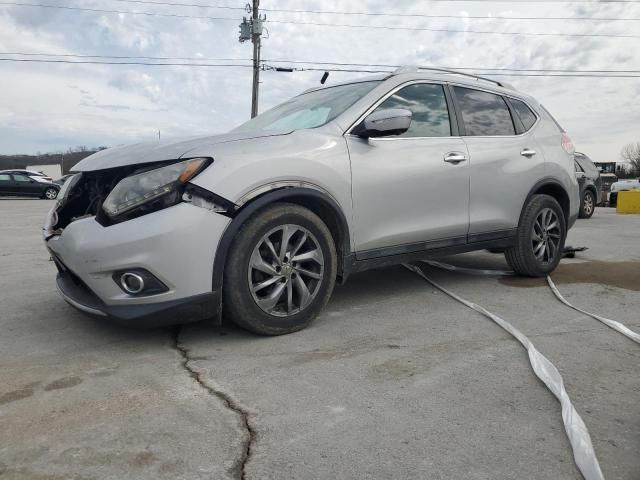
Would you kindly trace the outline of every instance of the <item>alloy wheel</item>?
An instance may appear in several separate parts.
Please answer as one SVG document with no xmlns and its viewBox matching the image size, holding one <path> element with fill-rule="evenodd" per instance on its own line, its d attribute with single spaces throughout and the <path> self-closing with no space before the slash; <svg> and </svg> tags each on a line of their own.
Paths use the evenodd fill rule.
<svg viewBox="0 0 640 480">
<path fill-rule="evenodd" d="M 594 201 L 593 196 L 590 192 L 586 192 L 584 196 L 583 203 L 583 211 L 586 216 L 590 216 L 593 211 L 594 207 Z"/>
<path fill-rule="evenodd" d="M 318 241 L 310 231 L 298 225 L 286 224 L 276 227 L 263 236 L 254 249 L 249 262 L 248 275 L 249 285 L 254 301 L 266 313 L 276 316 L 288 316 L 296 314 L 308 307 L 317 294 L 323 281 L 324 267 L 324 257 Z"/>
<path fill-rule="evenodd" d="M 46 198 L 52 200 L 56 198 L 57 196 L 57 191 L 54 189 L 51 188 L 46 190 L 45 195 Z"/>
<path fill-rule="evenodd" d="M 559 253 L 559 248 L 561 241 L 561 228 L 560 221 L 556 213 L 550 208 L 544 208 L 539 212 L 534 223 L 532 231 L 532 246 L 533 252 L 537 260 L 543 264 L 551 264 Z"/>
</svg>

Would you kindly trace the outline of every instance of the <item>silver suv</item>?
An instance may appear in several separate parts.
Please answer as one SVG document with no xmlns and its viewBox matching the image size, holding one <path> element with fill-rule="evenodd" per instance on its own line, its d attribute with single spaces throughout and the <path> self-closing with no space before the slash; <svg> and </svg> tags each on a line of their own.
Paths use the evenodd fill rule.
<svg viewBox="0 0 640 480">
<path fill-rule="evenodd" d="M 78 173 L 65 183 L 44 227 L 45 242 L 59 269 L 57 285 L 65 301 L 83 311 L 138 326 L 227 318 L 254 332 L 271 336 L 305 328 L 328 302 L 336 281 L 344 282 L 351 273 L 382 266 L 480 249 L 502 249 L 511 267 L 522 276 L 542 276 L 552 271 L 560 260 L 567 232 L 579 214 L 579 191 L 574 172 L 573 145 L 560 126 L 536 100 L 501 83 L 456 72 L 404 68 L 390 74 L 309 90 L 262 114 L 225 135 L 202 137 L 176 142 L 157 142 L 107 149 L 82 160 L 74 169 Z"/>
</svg>

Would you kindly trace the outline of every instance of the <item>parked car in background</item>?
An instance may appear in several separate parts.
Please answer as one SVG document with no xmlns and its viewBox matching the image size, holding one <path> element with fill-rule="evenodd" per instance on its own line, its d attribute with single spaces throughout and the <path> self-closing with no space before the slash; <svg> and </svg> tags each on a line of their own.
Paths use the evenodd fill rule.
<svg viewBox="0 0 640 480">
<path fill-rule="evenodd" d="M 0 172 L 0 196 L 22 196 L 35 197 L 52 200 L 56 198 L 61 187 L 53 182 L 43 180 L 39 177 L 29 176 L 23 173 L 12 173 Z"/>
<path fill-rule="evenodd" d="M 617 206 L 617 197 L 619 192 L 624 191 L 636 190 L 640 190 L 640 179 L 623 179 L 625 180 L 620 180 L 611 185 L 611 190 L 609 194 L 609 205 L 613 207 Z"/>
<path fill-rule="evenodd" d="M 588 156 L 582 153 L 575 152 L 574 156 L 575 164 L 576 176 L 580 189 L 580 205 L 579 218 L 589 218 L 593 215 L 596 205 L 600 205 L 602 197 L 600 173 L 598 169 Z"/>
<path fill-rule="evenodd" d="M 54 180 L 45 174 L 37 171 L 24 169 L 13 169 L 11 170 L 1 170 L 0 173 L 16 174 L 20 175 L 24 175 L 28 176 L 37 180 L 44 180 L 50 182 Z"/>
<path fill-rule="evenodd" d="M 227 134 L 111 148 L 85 158 L 73 167 L 78 174 L 64 184 L 58 201 L 46 219 L 42 235 L 58 267 L 57 286 L 65 301 L 82 311 L 136 325 L 190 322 L 208 318 L 220 321 L 220 314 L 248 330 L 268 336 L 289 333 L 305 328 L 327 303 L 336 282 L 344 282 L 351 273 L 435 256 L 492 248 L 503 248 L 508 263 L 519 275 L 541 277 L 555 270 L 562 256 L 566 236 L 579 214 L 579 190 L 574 169 L 574 147 L 568 135 L 537 100 L 500 82 L 459 72 L 430 71 L 413 67 L 382 75 L 311 89 L 261 114 Z"/>
<path fill-rule="evenodd" d="M 600 170 L 601 190 L 601 206 L 606 206 L 608 201 L 609 193 L 611 190 L 611 186 L 618 181 L 617 175 L 607 172 Z"/>
</svg>

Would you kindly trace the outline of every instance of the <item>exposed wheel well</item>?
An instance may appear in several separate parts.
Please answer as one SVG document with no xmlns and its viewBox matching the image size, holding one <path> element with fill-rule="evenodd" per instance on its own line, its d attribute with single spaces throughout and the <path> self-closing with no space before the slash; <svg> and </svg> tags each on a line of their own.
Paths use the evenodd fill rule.
<svg viewBox="0 0 640 480">
<path fill-rule="evenodd" d="M 306 188 L 287 187 L 265 193 L 253 199 L 244 205 L 233 215 L 233 219 L 219 243 L 214 261 L 213 282 L 213 291 L 222 289 L 223 275 L 228 251 L 235 236 L 244 223 L 257 212 L 268 206 L 278 202 L 286 202 L 299 205 L 310 210 L 320 217 L 329 229 L 334 240 L 338 262 L 337 269 L 337 277 L 342 281 L 345 270 L 345 259 L 350 253 L 350 240 L 348 224 L 338 204 L 329 196 L 318 190 Z"/>
<path fill-rule="evenodd" d="M 547 183 L 537 188 L 532 194 L 543 194 L 548 195 L 554 198 L 560 205 L 562 209 L 565 219 L 565 221 L 568 225 L 570 213 L 570 200 L 568 195 L 564 188 L 558 184 L 554 183 Z"/>
<path fill-rule="evenodd" d="M 296 204 L 308 209 L 320 217 L 329 229 L 334 240 L 336 251 L 338 264 L 337 273 L 338 277 L 342 277 L 344 270 L 344 260 L 345 256 L 348 252 L 349 244 L 348 232 L 344 232 L 346 227 L 340 219 L 339 214 L 334 206 L 320 197 L 313 197 L 305 195 L 291 195 L 278 200 Z"/>
</svg>

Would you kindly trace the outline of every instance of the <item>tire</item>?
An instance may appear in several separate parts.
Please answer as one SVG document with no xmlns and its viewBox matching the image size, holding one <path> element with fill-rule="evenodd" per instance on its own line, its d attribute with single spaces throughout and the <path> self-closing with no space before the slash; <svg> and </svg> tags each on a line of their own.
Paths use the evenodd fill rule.
<svg viewBox="0 0 640 480">
<path fill-rule="evenodd" d="M 505 251 L 505 258 L 512 269 L 519 275 L 531 277 L 538 277 L 545 276 L 555 269 L 562 257 L 567 233 L 565 217 L 561 207 L 553 197 L 546 195 L 534 195 L 523 209 L 517 232 L 515 246 Z M 541 247 L 539 243 L 546 243 Z"/>
<path fill-rule="evenodd" d="M 582 197 L 579 214 L 579 218 L 586 219 L 591 218 L 595 210 L 596 202 L 595 196 L 591 190 L 585 190 Z"/>
<path fill-rule="evenodd" d="M 335 284 L 337 265 L 335 245 L 330 231 L 321 219 L 312 212 L 295 204 L 276 203 L 258 212 L 245 223 L 238 232 L 228 255 L 223 278 L 223 315 L 242 328 L 261 335 L 279 335 L 291 333 L 307 327 L 328 302 Z M 282 241 L 285 236 L 285 228 L 288 240 L 286 249 L 282 250 Z"/>
<path fill-rule="evenodd" d="M 56 199 L 58 194 L 58 189 L 52 187 L 48 187 L 43 193 L 42 197 L 43 199 L 52 200 Z"/>
</svg>

